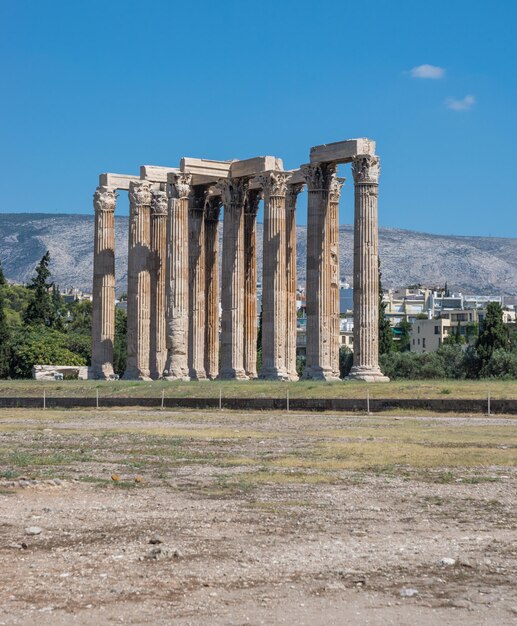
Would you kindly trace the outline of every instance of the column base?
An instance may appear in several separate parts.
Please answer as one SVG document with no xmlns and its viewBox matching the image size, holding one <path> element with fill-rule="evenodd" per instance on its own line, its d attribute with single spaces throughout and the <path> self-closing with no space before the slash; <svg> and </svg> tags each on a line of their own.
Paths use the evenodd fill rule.
<svg viewBox="0 0 517 626">
<path fill-rule="evenodd" d="M 329 382 L 339 381 L 341 379 L 331 370 L 327 370 L 321 367 L 315 366 L 310 366 L 305 368 L 302 378 L 304 380 L 328 381 Z"/>
<path fill-rule="evenodd" d="M 230 369 L 225 369 L 220 372 L 218 378 L 220 380 L 248 380 L 248 377 L 243 369 L 239 369 L 229 368 Z"/>
<path fill-rule="evenodd" d="M 388 382 L 390 381 L 389 377 L 383 375 L 379 367 L 375 367 L 353 366 L 346 380 L 359 380 L 367 382 Z"/>
<path fill-rule="evenodd" d="M 115 380 L 115 374 L 113 368 L 110 364 L 102 366 L 92 366 L 89 370 L 89 378 L 96 380 Z"/>
<path fill-rule="evenodd" d="M 190 380 L 195 381 L 206 380 L 207 378 L 206 373 L 204 369 L 191 369 L 190 368 L 189 373 Z"/>
<path fill-rule="evenodd" d="M 273 367 L 268 367 L 261 370 L 259 378 L 262 380 L 268 380 L 287 381 L 290 379 L 286 370 Z"/>
<path fill-rule="evenodd" d="M 188 374 L 183 372 L 177 372 L 169 371 L 165 370 L 162 376 L 162 380 L 173 381 L 182 381 L 187 382 L 191 380 Z"/>
<path fill-rule="evenodd" d="M 245 373 L 249 380 L 253 380 L 258 378 L 258 376 L 257 371 L 246 371 Z"/>
<path fill-rule="evenodd" d="M 150 373 L 149 371 L 132 369 L 133 370 L 126 370 L 122 376 L 122 380 L 134 380 L 147 381 L 151 381 Z"/>
<path fill-rule="evenodd" d="M 299 376 L 297 372 L 296 371 L 294 372 L 288 372 L 287 377 L 288 375 L 288 380 L 292 382 L 295 382 L 299 380 Z"/>
</svg>

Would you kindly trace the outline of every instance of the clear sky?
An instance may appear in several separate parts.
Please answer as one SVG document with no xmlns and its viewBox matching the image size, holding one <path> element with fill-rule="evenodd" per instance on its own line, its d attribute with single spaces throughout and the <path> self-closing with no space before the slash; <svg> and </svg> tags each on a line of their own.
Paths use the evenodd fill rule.
<svg viewBox="0 0 517 626">
<path fill-rule="evenodd" d="M 138 173 L 140 163 L 176 166 L 181 156 L 227 159 L 269 154 L 282 157 L 288 169 L 307 161 L 311 145 L 364 136 L 375 138 L 381 160 L 380 225 L 447 234 L 517 236 L 517 0 L 373 0 L 366 2 L 343 0 L 194 0 L 177 2 L 172 0 L 0 0 L 0 169 L 2 181 L 0 212 L 92 212 L 92 195 L 100 172 Z M 352 221 L 352 174 L 346 171 L 347 181 L 341 203 L 341 222 Z"/>
</svg>

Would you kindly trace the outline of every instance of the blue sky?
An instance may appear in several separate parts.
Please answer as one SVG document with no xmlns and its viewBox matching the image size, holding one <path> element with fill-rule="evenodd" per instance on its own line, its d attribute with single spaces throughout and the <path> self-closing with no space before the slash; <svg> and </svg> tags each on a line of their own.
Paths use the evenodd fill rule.
<svg viewBox="0 0 517 626">
<path fill-rule="evenodd" d="M 99 171 L 137 173 L 140 163 L 176 166 L 181 155 L 225 159 L 270 154 L 282 157 L 288 169 L 307 161 L 311 145 L 364 136 L 375 138 L 381 159 L 380 224 L 446 234 L 517 236 L 516 146 L 517 142 L 517 1 L 501 0 L 491 3 L 474 0 L 373 0 L 369 2 L 326 0 L 200 1 L 0 0 L 0 65 L 2 81 L 0 104 L 0 167 L 3 183 L 0 212 L 89 212 Z M 353 191 L 351 172 L 344 172 L 347 177 L 340 210 L 342 223 L 351 222 Z M 298 222 L 306 220 L 302 209 Z"/>
</svg>

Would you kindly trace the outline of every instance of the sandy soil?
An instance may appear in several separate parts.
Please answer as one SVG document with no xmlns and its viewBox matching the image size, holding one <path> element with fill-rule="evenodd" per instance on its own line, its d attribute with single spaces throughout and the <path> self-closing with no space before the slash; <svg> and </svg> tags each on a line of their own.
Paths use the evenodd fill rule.
<svg viewBox="0 0 517 626">
<path fill-rule="evenodd" d="M 66 625 L 71 624 L 366 624 L 370 625 L 517 624 L 516 469 L 516 419 L 472 417 L 368 418 L 321 415 L 249 414 L 176 412 L 57 412 L 4 411 L 0 413 L 0 572 L 0 624 Z M 450 433 L 454 451 L 465 460 L 452 466 L 409 456 L 407 465 L 336 455 L 334 448 L 346 451 L 349 444 L 382 442 L 433 449 L 442 432 Z M 499 462 L 480 465 L 472 450 L 480 451 Z M 465 444 L 453 438 L 464 431 Z M 31 526 L 42 532 L 28 535 Z M 450 452 L 450 440 L 442 444 Z"/>
</svg>

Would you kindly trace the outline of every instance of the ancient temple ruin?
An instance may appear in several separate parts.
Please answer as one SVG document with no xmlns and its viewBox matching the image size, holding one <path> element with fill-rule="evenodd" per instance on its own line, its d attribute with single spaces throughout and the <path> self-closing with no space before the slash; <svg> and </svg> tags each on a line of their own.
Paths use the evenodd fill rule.
<svg viewBox="0 0 517 626">
<path fill-rule="evenodd" d="M 310 152 L 310 163 L 286 172 L 280 158 L 268 156 L 227 162 L 183 157 L 178 168 L 141 166 L 139 176 L 102 173 L 94 197 L 95 219 L 92 374 L 96 378 L 113 378 L 113 350 L 115 331 L 115 280 L 114 219 L 117 191 L 128 191 L 130 209 L 128 255 L 127 320 L 128 353 L 125 379 L 247 379 L 296 380 L 296 205 L 298 195 L 306 185 L 308 194 L 306 297 L 307 320 L 307 342 L 305 378 L 319 380 L 339 380 L 339 304 L 338 203 L 344 179 L 337 176 L 337 165 L 351 162 L 354 182 L 354 365 L 349 377 L 369 381 L 386 381 L 378 366 L 378 192 L 379 158 L 375 153 L 375 142 L 368 139 L 356 139 L 313 147 Z M 257 373 L 257 264 L 255 238 L 258 205 L 264 199 L 263 275 L 262 280 L 262 370 Z M 223 211 L 222 251 L 218 250 L 221 207 Z M 222 258 L 221 281 L 219 277 L 219 254 Z"/>
</svg>

